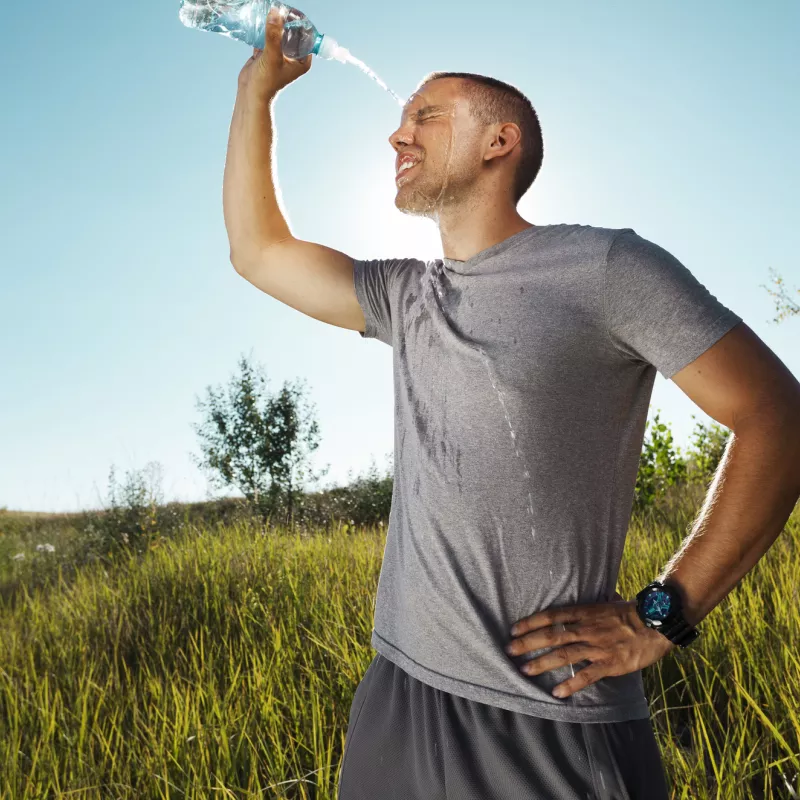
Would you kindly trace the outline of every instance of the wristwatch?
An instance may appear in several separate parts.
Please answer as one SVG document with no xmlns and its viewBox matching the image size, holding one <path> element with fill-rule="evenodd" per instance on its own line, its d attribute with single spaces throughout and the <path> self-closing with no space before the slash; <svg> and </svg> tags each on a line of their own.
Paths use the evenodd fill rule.
<svg viewBox="0 0 800 800">
<path fill-rule="evenodd" d="M 699 631 L 688 623 L 683 616 L 682 609 L 682 598 L 674 585 L 665 585 L 658 581 L 653 581 L 636 595 L 638 614 L 646 626 L 657 630 L 674 643 L 683 648 L 687 647 L 699 635 Z"/>
</svg>

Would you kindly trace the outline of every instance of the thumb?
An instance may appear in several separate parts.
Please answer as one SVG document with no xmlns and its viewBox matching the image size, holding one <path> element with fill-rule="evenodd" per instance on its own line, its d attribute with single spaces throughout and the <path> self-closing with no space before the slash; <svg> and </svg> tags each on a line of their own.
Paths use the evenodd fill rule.
<svg viewBox="0 0 800 800">
<path fill-rule="evenodd" d="M 269 10 L 266 18 L 265 31 L 265 49 L 279 47 L 283 34 L 285 18 L 283 14 L 279 8 L 273 5 Z"/>
</svg>

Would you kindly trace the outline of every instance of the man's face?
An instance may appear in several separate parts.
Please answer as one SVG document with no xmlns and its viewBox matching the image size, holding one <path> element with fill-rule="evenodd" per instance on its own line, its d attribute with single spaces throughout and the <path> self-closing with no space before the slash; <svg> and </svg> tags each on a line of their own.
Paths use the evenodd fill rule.
<svg viewBox="0 0 800 800">
<path fill-rule="evenodd" d="M 461 94 L 461 78 L 440 78 L 424 85 L 421 90 L 410 97 L 403 109 L 400 126 L 388 139 L 396 153 L 396 207 L 404 213 L 436 218 L 442 207 L 457 203 L 473 191 L 482 166 L 480 128 L 470 114 L 468 102 Z M 411 169 L 402 169 L 406 160 L 412 164 Z"/>
</svg>

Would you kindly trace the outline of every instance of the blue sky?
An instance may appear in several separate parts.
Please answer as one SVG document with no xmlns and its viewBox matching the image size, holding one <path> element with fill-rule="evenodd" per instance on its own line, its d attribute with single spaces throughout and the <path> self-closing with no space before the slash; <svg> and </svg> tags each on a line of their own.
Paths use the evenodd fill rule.
<svg viewBox="0 0 800 800">
<path fill-rule="evenodd" d="M 208 497 L 207 481 L 188 456 L 200 451 L 191 423 L 199 421 L 194 399 L 231 376 L 242 353 L 265 366 L 272 391 L 294 378 L 305 378 L 320 421 L 322 441 L 312 463 L 331 466 L 327 482 L 342 483 L 374 462 L 383 467 L 394 446 L 391 348 L 313 319 L 260 292 L 234 272 L 222 213 L 222 179 L 238 73 L 253 51 L 242 43 L 184 27 L 178 20 L 179 3 L 144 0 L 136 4 L 39 6 L 34 23 L 8 29 L 0 53 L 4 86 L 0 135 L 0 507 L 50 512 L 100 506 L 112 463 L 120 473 L 160 461 L 166 499 L 196 500 Z M 316 24 L 372 67 L 397 93 L 406 98 L 426 72 L 441 69 L 480 72 L 513 83 L 530 97 L 542 121 L 545 144 L 544 168 L 518 208 L 532 224 L 577 223 L 634 230 L 672 252 L 726 305 L 734 309 L 798 376 L 800 372 L 800 317 L 774 324 L 769 267 L 782 274 L 795 299 L 800 277 L 796 248 L 800 58 L 800 5 L 793 0 L 764 3 L 511 2 L 493 6 L 475 2 L 386 3 L 306 1 L 301 7 Z M 363 258 L 442 255 L 434 223 L 401 214 L 394 206 L 393 153 L 387 138 L 400 122 L 396 101 L 353 66 L 316 59 L 310 72 L 283 92 L 276 102 L 278 178 L 293 234 Z M 659 409 L 682 447 L 689 444 L 694 414 L 711 422 L 674 384 L 657 375 L 649 417 Z"/>
</svg>

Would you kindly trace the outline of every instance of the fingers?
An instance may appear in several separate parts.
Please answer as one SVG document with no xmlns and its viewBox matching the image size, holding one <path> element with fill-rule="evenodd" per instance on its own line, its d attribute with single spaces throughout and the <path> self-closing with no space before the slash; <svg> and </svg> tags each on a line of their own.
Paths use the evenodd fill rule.
<svg viewBox="0 0 800 800">
<path fill-rule="evenodd" d="M 553 696 L 564 698 L 568 697 L 594 683 L 610 674 L 607 669 L 606 665 L 602 663 L 596 663 L 584 668 L 577 672 L 575 676 L 557 685 L 552 691 Z"/>
<path fill-rule="evenodd" d="M 509 655 L 519 655 L 530 651 L 574 641 L 585 641 L 583 628 L 577 623 L 561 623 L 561 624 L 540 629 L 513 639 L 506 645 L 505 650 Z"/>
<path fill-rule="evenodd" d="M 521 672 L 528 675 L 534 675 L 569 664 L 574 664 L 584 660 L 590 660 L 602 654 L 601 649 L 584 644 L 578 644 L 559 647 L 549 653 L 529 661 L 520 668 Z"/>
<path fill-rule="evenodd" d="M 515 636 L 533 630 L 566 622 L 579 621 L 592 611 L 592 607 L 584 605 L 549 608 L 519 620 L 511 627 L 511 635 Z"/>
</svg>

